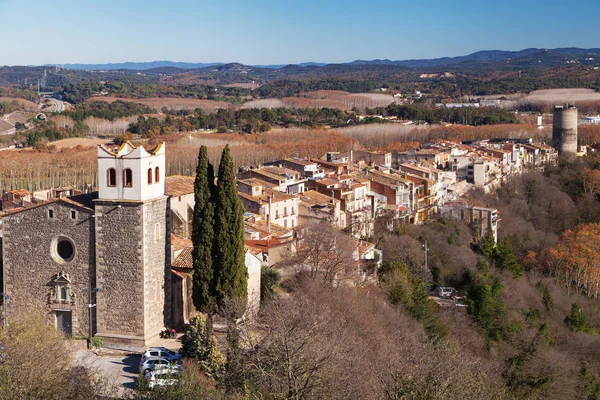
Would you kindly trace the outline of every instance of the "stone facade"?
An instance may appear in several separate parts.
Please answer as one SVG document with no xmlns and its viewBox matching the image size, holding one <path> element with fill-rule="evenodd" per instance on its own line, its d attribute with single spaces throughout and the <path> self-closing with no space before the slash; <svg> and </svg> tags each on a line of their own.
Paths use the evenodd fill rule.
<svg viewBox="0 0 600 400">
<path fill-rule="evenodd" d="M 103 337 L 114 337 L 119 339 L 144 340 L 144 320 L 143 309 L 144 305 L 143 248 L 144 237 L 142 220 L 143 214 L 142 204 L 135 202 L 118 202 L 97 200 L 96 205 L 96 243 L 97 285 L 103 290 L 98 295 L 97 309 L 98 315 L 98 334 Z"/>
<path fill-rule="evenodd" d="M 167 304 L 166 299 L 171 299 L 170 236 L 168 226 L 170 213 L 167 207 L 167 198 L 164 197 L 143 203 L 143 221 L 144 241 L 143 245 L 144 303 L 145 334 L 146 339 L 157 337 L 164 327 L 170 325 L 171 317 L 171 308 Z"/>
<path fill-rule="evenodd" d="M 97 265 L 98 285 L 102 290 L 98 295 L 98 335 L 115 342 L 143 344 L 157 337 L 165 325 L 169 325 L 171 308 L 166 306 L 165 299 L 170 299 L 170 264 L 169 255 L 167 198 L 163 197 L 143 202 L 131 202 L 100 200 L 96 201 Z"/>
<path fill-rule="evenodd" d="M 3 242 L 3 274 L 4 290 L 11 299 L 9 312 L 46 312 L 52 323 L 57 324 L 57 315 L 61 312 L 71 315 L 71 334 L 86 337 L 89 333 L 88 294 L 81 291 L 95 286 L 95 268 L 94 227 L 93 210 L 72 204 L 66 201 L 60 200 L 3 216 L 2 220 Z"/>
</svg>

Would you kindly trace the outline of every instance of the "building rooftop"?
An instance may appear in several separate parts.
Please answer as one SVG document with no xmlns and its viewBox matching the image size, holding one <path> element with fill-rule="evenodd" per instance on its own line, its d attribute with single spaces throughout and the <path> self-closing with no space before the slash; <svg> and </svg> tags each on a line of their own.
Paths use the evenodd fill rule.
<svg viewBox="0 0 600 400">
<path fill-rule="evenodd" d="M 180 268 L 189 270 L 193 269 L 192 247 L 185 247 L 173 262 L 172 267 L 176 268 Z"/>
<path fill-rule="evenodd" d="M 297 196 L 291 195 L 278 191 L 268 188 L 264 188 L 261 194 L 257 196 L 252 196 L 238 191 L 238 195 L 250 201 L 252 201 L 260 205 L 268 203 L 270 197 L 272 203 L 289 200 L 297 198 Z"/>
<path fill-rule="evenodd" d="M 332 206 L 336 204 L 336 203 L 340 203 L 340 200 L 334 198 L 324 194 L 318 192 L 314 190 L 309 190 L 299 195 L 301 201 L 309 203 L 313 205 L 325 205 Z"/>
<path fill-rule="evenodd" d="M 188 194 L 194 193 L 194 184 L 195 178 L 190 176 L 174 175 L 176 176 L 169 176 L 165 178 L 165 194 L 169 196 L 182 196 Z"/>
</svg>

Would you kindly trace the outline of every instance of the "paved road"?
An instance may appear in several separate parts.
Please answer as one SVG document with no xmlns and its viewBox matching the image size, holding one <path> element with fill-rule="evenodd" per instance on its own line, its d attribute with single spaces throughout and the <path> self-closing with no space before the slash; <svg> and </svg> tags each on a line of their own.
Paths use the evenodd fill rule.
<svg viewBox="0 0 600 400">
<path fill-rule="evenodd" d="M 54 103 L 55 108 L 55 112 L 62 112 L 65 110 L 64 103 L 61 101 L 57 99 L 53 98 L 49 98 L 50 101 Z"/>
</svg>

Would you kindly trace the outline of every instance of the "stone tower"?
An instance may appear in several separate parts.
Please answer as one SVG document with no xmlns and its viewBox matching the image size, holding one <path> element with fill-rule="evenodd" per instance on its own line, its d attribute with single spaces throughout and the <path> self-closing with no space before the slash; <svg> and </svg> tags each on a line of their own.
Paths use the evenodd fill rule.
<svg viewBox="0 0 600 400">
<path fill-rule="evenodd" d="M 553 146 L 557 149 L 559 157 L 575 158 L 577 151 L 577 133 L 578 115 L 576 106 L 566 104 L 566 106 L 555 106 L 553 113 L 553 127 L 552 140 Z"/>
<path fill-rule="evenodd" d="M 157 337 L 170 319 L 170 241 L 168 237 L 169 214 L 165 192 L 165 155 L 164 144 L 159 145 L 148 153 L 142 146 L 136 147 L 127 142 L 114 151 L 98 146 L 98 198 L 95 203 L 96 263 L 96 286 L 101 289 L 97 296 L 97 335 L 103 337 L 105 342 L 138 346 L 143 346 Z"/>
</svg>

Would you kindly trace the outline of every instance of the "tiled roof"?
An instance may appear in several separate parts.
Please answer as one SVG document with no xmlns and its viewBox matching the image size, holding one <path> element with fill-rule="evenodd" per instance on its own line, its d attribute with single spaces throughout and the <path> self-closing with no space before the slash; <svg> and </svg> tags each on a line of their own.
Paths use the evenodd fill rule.
<svg viewBox="0 0 600 400">
<path fill-rule="evenodd" d="M 259 205 L 267 204 L 270 198 L 272 203 L 283 201 L 290 200 L 297 198 L 297 196 L 285 193 L 268 188 L 264 188 L 261 195 L 256 196 L 252 196 L 242 192 L 238 192 L 238 195 L 242 197 Z"/>
<path fill-rule="evenodd" d="M 17 189 L 19 190 L 14 190 L 10 192 L 14 195 L 17 195 L 21 197 L 24 197 L 30 195 L 30 193 L 28 190 L 24 189 Z"/>
<path fill-rule="evenodd" d="M 175 251 L 187 248 L 188 247 L 192 247 L 193 245 L 192 241 L 187 239 L 182 238 L 174 234 L 171 234 L 171 245 L 173 249 Z"/>
<path fill-rule="evenodd" d="M 82 204 L 67 198 L 61 198 L 50 201 L 44 202 L 25 208 L 20 208 L 12 210 L 8 210 L 3 216 L 9 216 L 44 206 L 52 204 L 65 203 L 77 207 L 81 210 L 89 213 L 93 213 L 95 211 L 92 209 L 87 207 Z"/>
<path fill-rule="evenodd" d="M 169 176 L 165 178 L 165 194 L 169 196 L 180 196 L 192 193 L 194 193 L 194 184 L 195 178 L 190 176 L 175 175 L 177 176 Z"/>
<path fill-rule="evenodd" d="M 189 269 L 193 269 L 192 247 L 187 247 L 182 250 L 182 251 L 174 261 L 172 264 L 172 267 L 175 268 Z"/>
</svg>

